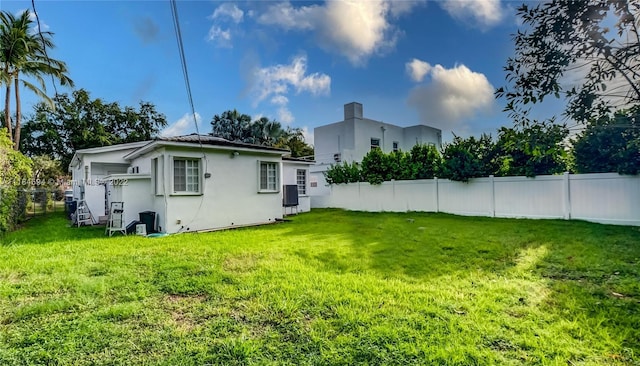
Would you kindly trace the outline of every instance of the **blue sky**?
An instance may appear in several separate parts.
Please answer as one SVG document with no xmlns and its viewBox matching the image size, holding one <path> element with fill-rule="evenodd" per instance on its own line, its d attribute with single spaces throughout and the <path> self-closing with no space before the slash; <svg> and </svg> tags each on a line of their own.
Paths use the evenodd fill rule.
<svg viewBox="0 0 640 366">
<path fill-rule="evenodd" d="M 405 126 L 421 123 L 441 128 L 446 142 L 455 134 L 465 136 L 488 132 L 495 135 L 496 128 L 513 125 L 503 110 L 504 101 L 494 99 L 493 90 L 505 84 L 503 66 L 513 51 L 511 36 L 518 29 L 514 9 L 519 3 L 494 0 L 399 1 L 368 0 L 364 1 L 293 2 L 269 1 L 232 2 L 208 1 L 178 1 L 177 5 L 193 96 L 201 133 L 209 133 L 212 116 L 234 108 L 255 118 L 265 116 L 278 120 L 286 126 L 299 127 L 308 131 L 311 143 L 313 127 L 342 120 L 343 105 L 354 100 L 363 104 L 365 117 Z M 53 32 L 56 48 L 49 55 L 67 63 L 76 87 L 88 89 L 93 97 L 135 106 L 141 100 L 153 102 L 171 124 L 164 134 L 181 134 L 195 132 L 183 79 L 169 1 L 36 1 L 36 8 L 44 29 Z M 0 0 L 0 9 L 15 12 L 29 8 L 32 2 Z M 24 91 L 24 109 L 28 114 L 36 98 Z M 72 91 L 58 86 L 60 92 Z"/>
</svg>

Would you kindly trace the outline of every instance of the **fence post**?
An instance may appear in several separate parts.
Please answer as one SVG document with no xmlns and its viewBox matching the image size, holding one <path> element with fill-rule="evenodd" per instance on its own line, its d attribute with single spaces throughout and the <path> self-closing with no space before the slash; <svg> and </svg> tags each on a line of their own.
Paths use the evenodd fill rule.
<svg viewBox="0 0 640 366">
<path fill-rule="evenodd" d="M 439 211 L 439 189 L 438 178 L 436 177 L 434 177 L 435 189 L 434 188 L 435 200 L 435 212 L 438 213 Z"/>
<path fill-rule="evenodd" d="M 489 175 L 490 189 L 490 217 L 495 217 L 495 182 L 494 175 Z"/>
<path fill-rule="evenodd" d="M 564 172 L 562 181 L 563 187 L 563 217 L 566 221 L 571 219 L 571 213 L 570 190 L 570 179 L 569 181 L 570 176 L 569 172 Z"/>
</svg>

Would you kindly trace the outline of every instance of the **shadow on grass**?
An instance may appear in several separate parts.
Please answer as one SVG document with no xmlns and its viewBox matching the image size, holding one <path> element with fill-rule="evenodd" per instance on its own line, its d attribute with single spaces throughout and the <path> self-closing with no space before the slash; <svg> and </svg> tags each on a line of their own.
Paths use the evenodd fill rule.
<svg viewBox="0 0 640 366">
<path fill-rule="evenodd" d="M 0 245 L 30 244 L 43 244 L 63 241 L 105 238 L 105 227 L 100 225 L 76 227 L 66 218 L 65 212 L 57 212 L 42 216 L 36 217 L 25 221 L 19 229 L 0 237 Z"/>
<path fill-rule="evenodd" d="M 478 280 L 508 278 L 511 282 L 520 280 L 544 288 L 548 294 L 536 307 L 548 316 L 566 325 L 570 337 L 579 344 L 606 340 L 612 347 L 602 355 L 602 363 L 627 363 L 640 362 L 640 329 L 640 236 L 640 229 L 635 227 L 611 226 L 578 221 L 497 219 L 426 213 L 372 213 L 335 210 L 319 210 L 311 215 L 295 218 L 294 227 L 287 235 L 304 235 L 308 241 L 326 244 L 292 250 L 295 254 L 319 270 L 340 274 L 366 272 L 377 272 L 380 279 L 393 278 L 413 282 L 433 282 L 462 279 L 462 284 Z M 512 295 L 517 300 L 528 302 L 526 295 Z M 575 353 L 573 361 L 580 362 L 580 352 Z"/>
<path fill-rule="evenodd" d="M 314 260 L 321 269 L 333 272 L 347 272 L 351 270 L 374 270 L 386 276 L 406 276 L 418 278 L 480 270 L 485 272 L 498 273 L 505 272 L 516 265 L 522 253 L 532 248 L 546 247 L 549 253 L 535 263 L 534 270 L 544 277 L 562 276 L 576 279 L 599 278 L 609 269 L 624 266 L 632 268 L 640 262 L 640 229 L 633 227 L 603 225 L 577 221 L 547 220 L 522 220 L 459 216 L 444 214 L 410 212 L 406 213 L 381 213 L 351 212 L 328 209 L 318 211 L 308 216 L 302 215 L 294 219 L 293 225 L 286 235 L 306 237 L 306 241 L 321 243 L 317 246 L 312 245 L 293 251 L 305 260 Z"/>
</svg>

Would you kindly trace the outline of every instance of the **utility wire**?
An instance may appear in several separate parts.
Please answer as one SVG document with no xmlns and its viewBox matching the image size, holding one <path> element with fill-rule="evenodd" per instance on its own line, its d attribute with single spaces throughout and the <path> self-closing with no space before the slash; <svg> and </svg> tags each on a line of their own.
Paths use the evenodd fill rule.
<svg viewBox="0 0 640 366">
<path fill-rule="evenodd" d="M 174 25 L 174 29 L 176 36 L 181 63 L 183 75 L 184 80 L 188 99 L 190 105 L 191 111 L 194 121 L 195 127 L 199 142 L 202 148 L 202 142 L 201 142 L 198 124 L 196 119 L 196 115 L 190 83 L 186 59 L 180 25 L 177 7 L 176 0 L 171 0 L 171 7 Z"/>
<path fill-rule="evenodd" d="M 38 34 L 40 37 L 42 44 L 42 48 L 48 65 L 50 69 L 52 68 L 50 58 L 49 58 L 47 53 L 46 44 L 43 33 L 42 34 L 41 24 L 38 13 L 37 13 L 35 4 L 35 0 L 31 0 L 32 8 L 33 12 L 35 16 L 38 28 Z M 58 95 L 58 91 L 56 85 L 55 80 L 52 73 L 48 73 L 50 75 L 55 92 L 56 97 Z"/>
<path fill-rule="evenodd" d="M 184 50 L 184 46 L 181 32 L 176 0 L 171 0 L 170 2 L 174 27 L 180 58 L 185 86 L 190 107 L 194 122 L 195 127 L 200 150 L 202 154 L 202 159 L 204 163 L 204 171 L 208 173 L 208 164 L 206 155 L 203 146 L 196 117 L 196 115 L 189 78 L 187 64 Z M 196 219 L 202 208 L 204 201 L 204 195 L 200 195 L 200 202 L 192 220 L 186 225 L 187 229 Z M 204 190 L 204 182 L 202 179 L 200 189 Z M 167 204 L 165 194 L 165 205 Z M 180 232 L 184 226 L 178 231 Z"/>
</svg>

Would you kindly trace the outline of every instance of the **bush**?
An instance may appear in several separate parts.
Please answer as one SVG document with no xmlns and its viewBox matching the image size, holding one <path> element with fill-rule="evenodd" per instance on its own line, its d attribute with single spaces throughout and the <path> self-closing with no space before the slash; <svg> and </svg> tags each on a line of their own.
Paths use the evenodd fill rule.
<svg viewBox="0 0 640 366">
<path fill-rule="evenodd" d="M 362 164 L 344 162 L 339 164 L 333 165 L 324 173 L 328 184 L 337 184 L 359 182 L 368 182 L 372 184 L 380 184 L 385 181 L 396 180 L 430 179 L 434 177 L 441 163 L 441 158 L 435 146 L 429 145 L 416 145 L 412 149 L 410 153 L 399 151 L 387 153 L 386 154 L 379 149 L 372 149 L 363 159 Z"/>
<path fill-rule="evenodd" d="M 324 172 L 325 178 L 328 184 L 334 184 L 353 183 L 362 181 L 362 173 L 359 164 L 355 162 L 353 163 L 344 162 L 336 164 L 330 166 L 328 170 Z"/>
<path fill-rule="evenodd" d="M 26 198 L 20 192 L 20 184 L 31 176 L 31 160 L 13 149 L 13 144 L 8 136 L 7 130 L 3 127 L 0 131 L 0 234 L 12 230 L 19 221 L 25 217 Z"/>
</svg>

